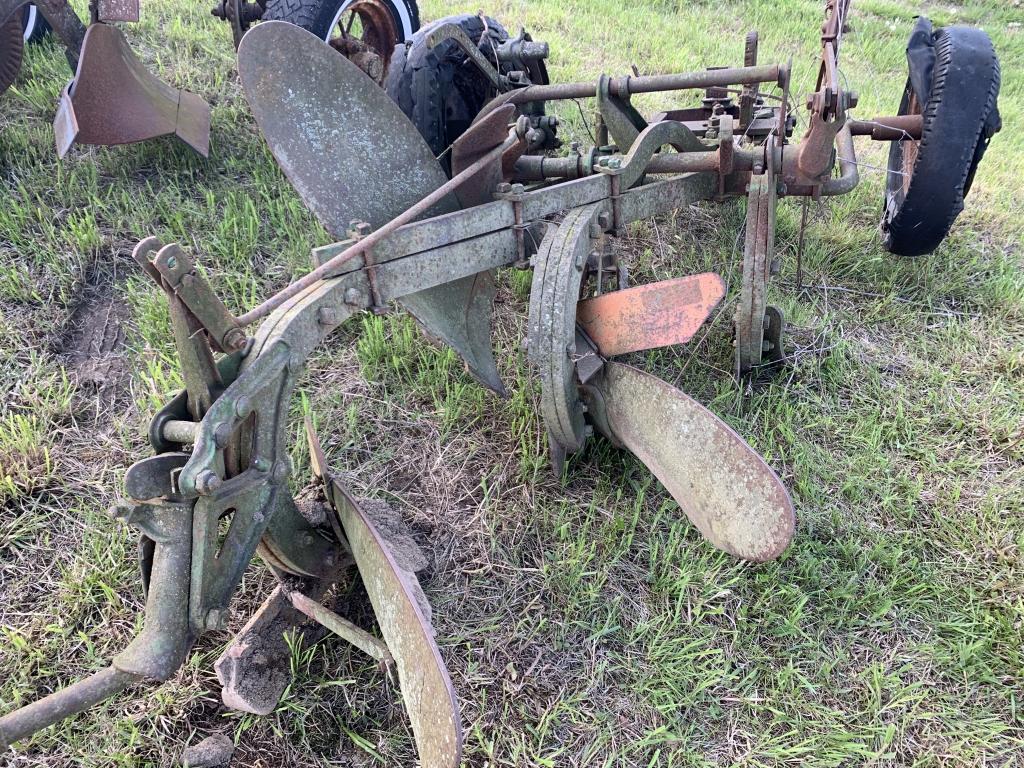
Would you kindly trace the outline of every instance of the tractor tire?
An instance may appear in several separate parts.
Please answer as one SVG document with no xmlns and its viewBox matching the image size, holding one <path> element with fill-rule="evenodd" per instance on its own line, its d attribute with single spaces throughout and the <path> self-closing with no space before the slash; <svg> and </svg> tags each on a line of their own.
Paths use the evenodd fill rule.
<svg viewBox="0 0 1024 768">
<path fill-rule="evenodd" d="M 386 58 L 390 56 L 395 46 L 412 37 L 419 28 L 419 12 L 415 0 L 268 0 L 261 19 L 265 21 L 276 20 L 288 22 L 300 26 L 328 42 L 334 35 L 346 13 L 352 13 L 358 16 L 363 28 L 364 39 L 373 43 L 377 53 Z"/>
<path fill-rule="evenodd" d="M 484 21 L 479 16 L 466 14 L 441 19 L 423 28 L 405 45 L 395 50 L 385 83 L 385 90 L 415 125 L 449 175 L 451 171 L 450 148 L 454 141 L 468 129 L 485 104 L 497 94 L 493 86 L 453 39 L 445 40 L 432 49 L 427 41 L 430 34 L 439 25 L 450 23 L 458 25 L 490 61 L 495 59 L 494 47 L 508 40 L 508 33 L 497 21 L 487 18 L 486 35 Z"/>
<path fill-rule="evenodd" d="M 923 114 L 921 139 L 896 141 L 891 143 L 881 229 L 884 248 L 897 255 L 917 256 L 932 253 L 944 239 L 963 207 L 978 165 L 994 133 L 1001 127 L 997 104 L 1000 82 L 1000 66 L 988 35 L 976 28 L 950 27 L 932 31 L 931 23 L 921 18 L 907 48 L 911 71 L 898 114 Z"/>
<path fill-rule="evenodd" d="M 24 44 L 22 22 L 23 9 L 15 12 L 0 24 L 0 94 L 4 93 L 14 82 L 21 68 Z"/>
<path fill-rule="evenodd" d="M 35 43 L 40 41 L 50 34 L 52 30 L 49 24 L 43 15 L 35 6 L 30 4 L 24 7 L 23 12 L 23 38 L 26 43 Z"/>
</svg>

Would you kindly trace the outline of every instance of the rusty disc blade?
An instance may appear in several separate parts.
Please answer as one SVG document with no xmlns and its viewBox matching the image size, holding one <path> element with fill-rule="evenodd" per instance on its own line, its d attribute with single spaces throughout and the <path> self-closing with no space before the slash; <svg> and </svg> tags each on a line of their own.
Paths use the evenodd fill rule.
<svg viewBox="0 0 1024 768">
<path fill-rule="evenodd" d="M 604 402 L 607 424 L 614 437 L 640 458 L 672 495 L 689 519 L 713 545 L 738 557 L 759 562 L 774 559 L 787 547 L 795 531 L 795 512 L 787 490 L 767 463 L 727 424 L 684 393 L 660 379 L 627 365 L 608 361 L 603 376 L 594 384 Z"/>
<path fill-rule="evenodd" d="M 579 302 L 577 306 L 577 322 L 597 346 L 602 355 L 611 356 L 688 342 L 701 326 L 725 294 L 725 286 L 718 274 L 706 273 L 619 290 Z"/>
</svg>

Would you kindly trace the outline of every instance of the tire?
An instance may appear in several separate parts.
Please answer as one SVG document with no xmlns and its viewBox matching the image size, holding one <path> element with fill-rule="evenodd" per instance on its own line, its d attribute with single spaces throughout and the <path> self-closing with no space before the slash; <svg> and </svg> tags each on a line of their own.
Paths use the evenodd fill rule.
<svg viewBox="0 0 1024 768">
<path fill-rule="evenodd" d="M 454 40 L 446 40 L 434 48 L 429 47 L 428 36 L 439 25 L 450 23 L 458 25 L 491 61 L 495 58 L 494 47 L 508 40 L 508 33 L 497 21 L 488 18 L 486 38 L 484 21 L 477 15 L 464 14 L 441 19 L 420 30 L 412 39 L 395 51 L 385 83 L 387 93 L 410 119 L 439 159 L 447 173 L 451 174 L 450 146 L 471 124 L 482 108 L 496 93 L 490 81 L 471 61 Z"/>
<path fill-rule="evenodd" d="M 943 241 L 963 207 L 979 163 L 992 137 L 1001 127 L 997 104 L 1001 72 L 991 41 L 983 31 L 966 27 L 949 27 L 932 32 L 930 22 L 920 19 L 908 50 L 912 71 L 900 107 L 900 114 L 923 114 L 921 141 L 895 141 L 891 143 L 881 228 L 884 248 L 897 255 L 914 256 L 930 254 Z"/>
<path fill-rule="evenodd" d="M 24 7 L 22 22 L 24 32 L 23 38 L 26 43 L 34 43 L 38 42 L 50 34 L 52 30 L 49 24 L 35 5 L 28 5 Z"/>
<path fill-rule="evenodd" d="M 22 22 L 19 16 L 20 11 L 16 11 L 0 24 L 0 94 L 4 93 L 14 82 L 20 71 L 23 57 L 24 40 L 22 34 Z"/>
<path fill-rule="evenodd" d="M 330 40 L 344 14 L 349 11 L 359 12 L 359 8 L 365 9 L 368 18 L 377 17 L 380 28 L 369 34 L 372 39 L 364 38 L 384 60 L 386 66 L 396 45 L 411 38 L 420 27 L 419 12 L 415 0 L 268 0 L 261 19 L 286 21 L 306 29 L 326 41 Z"/>
</svg>

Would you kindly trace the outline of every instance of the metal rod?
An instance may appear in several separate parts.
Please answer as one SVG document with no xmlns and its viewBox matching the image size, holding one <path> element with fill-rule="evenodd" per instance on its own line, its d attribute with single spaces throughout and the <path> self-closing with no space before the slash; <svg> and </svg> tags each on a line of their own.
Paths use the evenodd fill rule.
<svg viewBox="0 0 1024 768">
<path fill-rule="evenodd" d="M 496 147 L 416 204 L 380 228 L 371 233 L 302 278 L 294 282 L 252 310 L 238 318 L 238 326 L 244 327 L 266 316 L 287 301 L 319 281 L 328 277 L 344 263 L 372 248 L 400 227 L 413 222 L 493 161 L 520 140 L 514 128 L 504 143 Z"/>
<path fill-rule="evenodd" d="M 288 596 L 293 606 L 299 611 L 336 634 L 371 657 L 388 665 L 392 664 L 394 660 L 385 643 L 299 591 L 292 591 Z"/>
<path fill-rule="evenodd" d="M 197 436 L 200 425 L 198 422 L 179 420 L 168 420 L 162 426 L 162 437 L 169 442 L 183 444 L 194 444 Z"/>
<path fill-rule="evenodd" d="M 0 751 L 5 751 L 9 745 L 72 715 L 87 709 L 142 679 L 139 675 L 126 672 L 111 666 L 70 686 L 23 707 L 0 718 Z"/>
<path fill-rule="evenodd" d="M 923 116 L 918 114 L 876 117 L 871 120 L 847 120 L 852 135 L 869 135 L 873 140 L 886 141 L 905 139 L 920 140 L 923 127 Z"/>
<path fill-rule="evenodd" d="M 648 76 L 630 76 L 614 78 L 610 81 L 609 90 L 616 95 L 739 85 L 769 82 L 779 83 L 783 69 L 776 65 L 715 69 L 686 73 Z M 529 102 L 596 97 L 597 84 L 593 82 L 546 85 L 535 85 L 500 96 L 501 103 L 521 104 Z"/>
</svg>

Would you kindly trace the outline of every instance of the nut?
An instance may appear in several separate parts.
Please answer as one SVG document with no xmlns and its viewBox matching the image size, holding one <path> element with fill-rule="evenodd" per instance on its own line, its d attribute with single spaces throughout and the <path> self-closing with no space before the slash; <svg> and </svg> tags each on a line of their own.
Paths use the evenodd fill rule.
<svg viewBox="0 0 1024 768">
<path fill-rule="evenodd" d="M 319 309 L 317 313 L 317 321 L 322 326 L 336 326 L 339 320 L 337 311 L 333 307 L 325 306 Z"/>
<path fill-rule="evenodd" d="M 221 486 L 223 481 L 216 473 L 211 470 L 203 470 L 196 478 L 195 483 L 196 491 L 201 495 L 208 495 L 213 493 Z"/>
</svg>

